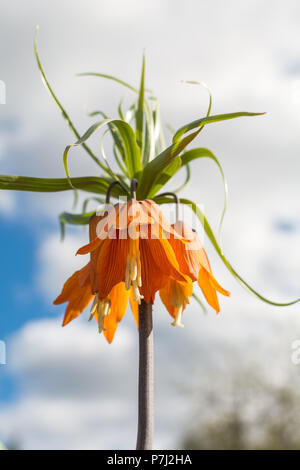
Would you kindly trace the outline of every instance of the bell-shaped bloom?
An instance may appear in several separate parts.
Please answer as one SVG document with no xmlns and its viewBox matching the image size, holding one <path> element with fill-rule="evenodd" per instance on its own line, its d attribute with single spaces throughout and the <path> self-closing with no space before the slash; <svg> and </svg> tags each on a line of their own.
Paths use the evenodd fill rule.
<svg viewBox="0 0 300 470">
<path fill-rule="evenodd" d="M 107 340 L 111 343 L 118 324 L 124 316 L 129 301 L 138 326 L 138 305 L 143 297 L 147 303 L 154 301 L 155 293 L 166 285 L 169 280 L 185 282 L 185 277 L 180 271 L 177 259 L 169 240 L 170 234 L 175 235 L 172 227 L 164 217 L 159 208 L 153 201 L 133 201 L 128 203 L 118 204 L 111 210 L 101 215 L 95 215 L 91 218 L 89 227 L 90 243 L 79 249 L 78 254 L 85 254 L 90 253 L 90 262 L 80 270 L 75 272 L 65 283 L 61 293 L 54 302 L 57 305 L 68 301 L 63 326 L 78 316 L 93 301 L 91 309 L 91 318 L 95 317 L 99 327 L 99 332 L 103 331 Z M 179 243 L 186 243 L 179 237 Z"/>
<path fill-rule="evenodd" d="M 91 232 L 97 231 L 94 239 L 94 233 L 90 233 L 92 241 L 78 250 L 78 254 L 84 254 L 91 253 L 92 275 L 92 291 L 98 294 L 99 301 L 105 300 L 114 286 L 123 281 L 127 290 L 132 286 L 135 301 L 140 303 L 142 298 L 148 303 L 154 301 L 155 293 L 166 284 L 169 279 L 180 281 L 186 281 L 180 270 L 177 259 L 169 239 L 171 235 L 175 236 L 173 228 L 165 218 L 157 204 L 152 201 L 139 201 L 133 200 L 127 203 L 117 204 L 105 215 L 95 217 L 91 222 Z M 184 245 L 182 238 L 177 237 L 178 243 Z"/>
<path fill-rule="evenodd" d="M 231 295 L 228 291 L 221 287 L 214 277 L 211 268 L 206 252 L 197 234 L 183 222 L 179 221 L 172 226 L 174 230 L 170 237 L 170 243 L 174 250 L 181 272 L 193 281 L 197 281 L 208 304 L 218 313 L 220 309 L 217 293 L 218 292 L 226 296 Z M 182 236 L 186 243 L 184 245 L 181 239 L 176 238 L 178 233 Z"/>
</svg>

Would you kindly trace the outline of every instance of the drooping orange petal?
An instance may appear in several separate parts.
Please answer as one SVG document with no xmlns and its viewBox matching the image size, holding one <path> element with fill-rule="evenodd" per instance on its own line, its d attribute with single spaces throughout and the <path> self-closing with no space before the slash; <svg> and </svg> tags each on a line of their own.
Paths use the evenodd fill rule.
<svg viewBox="0 0 300 470">
<path fill-rule="evenodd" d="M 80 315 L 90 303 L 94 296 L 91 291 L 90 281 L 89 277 L 90 267 L 90 262 L 85 267 L 80 270 L 76 271 L 65 283 L 62 290 L 61 294 L 55 299 L 53 303 L 57 305 L 68 302 L 66 309 L 64 318 L 63 322 L 63 326 L 64 326 L 71 321 Z"/>
<path fill-rule="evenodd" d="M 87 286 L 85 285 L 90 284 L 90 270 L 91 266 L 90 263 L 87 263 L 83 268 L 79 270 L 79 274 L 78 278 L 79 286 L 82 287 Z"/>
<path fill-rule="evenodd" d="M 115 285 L 121 282 L 125 282 L 125 276 L 127 256 L 129 249 L 129 239 L 118 239 L 108 239 L 103 242 L 99 251 L 96 270 L 97 272 L 97 291 L 100 300 L 107 297 Z"/>
<path fill-rule="evenodd" d="M 162 289 L 160 289 L 159 294 L 162 301 L 168 311 L 173 318 L 175 318 L 177 311 L 177 307 L 173 305 L 174 289 L 181 291 L 183 307 L 185 308 L 186 304 L 188 304 L 193 292 L 193 285 L 192 280 L 188 277 L 186 277 L 186 282 L 180 282 L 170 279 Z"/>
<path fill-rule="evenodd" d="M 172 280 L 169 280 L 159 291 L 160 298 L 167 310 L 174 319 L 176 315 L 176 310 L 174 306 L 172 304 Z"/>
<path fill-rule="evenodd" d="M 220 309 L 219 303 L 217 295 L 216 289 L 212 284 L 210 280 L 211 276 L 204 268 L 201 268 L 199 272 L 198 281 L 199 286 L 201 289 L 205 298 L 210 306 L 215 309 L 216 312 L 219 313 Z"/>
<path fill-rule="evenodd" d="M 105 216 L 103 215 L 99 215 L 98 216 L 96 212 L 90 219 L 89 224 L 89 243 L 79 248 L 76 254 L 78 254 L 82 255 L 90 253 L 92 254 L 101 244 L 106 237 L 102 238 L 99 238 L 97 234 L 98 230 L 97 229 L 98 224 L 103 220 Z"/>
<path fill-rule="evenodd" d="M 220 293 L 225 296 L 230 296 L 230 292 L 224 289 L 217 281 L 212 274 L 210 277 L 210 281 L 213 287 Z"/>
<path fill-rule="evenodd" d="M 179 239 L 174 238 L 170 238 L 170 243 L 175 253 L 179 266 L 181 272 L 186 275 L 192 278 L 193 282 L 197 280 L 200 267 L 199 261 L 199 257 L 197 251 L 189 249 L 189 244 L 185 244 Z"/>
<path fill-rule="evenodd" d="M 231 294 L 228 291 L 222 288 L 213 276 L 209 260 L 205 250 L 197 234 L 193 231 L 183 222 L 178 222 L 174 225 L 174 229 L 183 236 L 185 241 L 187 242 L 185 246 L 173 237 L 171 237 L 170 242 L 175 252 L 180 268 L 181 272 L 190 276 L 193 281 L 198 280 L 198 283 L 208 303 L 218 312 L 220 311 L 219 303 L 216 291 L 227 296 Z"/>
<path fill-rule="evenodd" d="M 184 222 L 179 221 L 173 225 L 175 232 L 181 235 L 186 243 L 184 243 L 176 236 L 171 236 L 170 241 L 176 255 L 181 271 L 185 274 L 192 278 L 193 281 L 197 281 L 200 265 L 204 265 L 210 271 L 210 266 L 206 255 L 199 238 L 196 233 L 191 230 Z"/>
<path fill-rule="evenodd" d="M 150 301 L 154 301 L 156 291 L 163 287 L 167 282 L 168 278 L 160 269 L 160 268 L 153 259 L 149 246 L 146 242 L 146 240 L 140 240 L 140 251 L 141 269 L 142 285 L 140 289 L 141 292 L 144 297 L 145 302 L 149 303 Z"/>
<path fill-rule="evenodd" d="M 175 232 L 173 227 L 164 215 L 160 208 L 158 204 L 151 200 L 144 200 L 139 203 L 145 208 L 148 213 L 148 220 L 151 222 L 147 222 L 155 227 L 153 228 L 160 227 L 165 234 L 165 238 L 169 239 L 171 235 L 175 236 Z M 181 238 L 180 234 L 177 238 Z"/>
<path fill-rule="evenodd" d="M 84 282 L 82 284 L 81 282 L 81 287 L 88 283 L 88 276 L 90 268 L 90 263 L 87 264 L 87 265 L 73 273 L 73 275 L 68 278 L 66 282 L 65 282 L 60 295 L 52 302 L 56 305 L 57 305 L 61 304 L 69 300 L 70 298 L 71 297 L 75 295 L 76 287 L 79 286 L 80 288 L 79 279 L 83 277 Z"/>
<path fill-rule="evenodd" d="M 98 248 L 93 251 L 90 252 L 90 261 L 91 265 L 90 270 L 90 276 L 92 292 L 95 293 L 97 292 L 97 262 L 99 253 L 101 246 L 101 244 L 99 244 Z M 89 237 L 90 241 L 94 240 L 97 236 L 97 231 L 98 223 L 103 220 L 104 216 L 95 214 L 91 217 L 89 224 Z"/>
<path fill-rule="evenodd" d="M 179 265 L 177 260 L 173 249 L 171 245 L 167 239 L 163 239 L 159 239 L 143 240 L 143 243 L 148 243 L 150 252 L 152 256 L 156 263 L 164 274 L 173 279 L 180 281 L 185 281 L 184 275 L 180 271 Z"/>
<path fill-rule="evenodd" d="M 200 265 L 212 274 L 212 271 L 210 263 L 206 252 L 198 237 L 197 243 L 198 245 L 198 250 L 197 252 Z"/>
<path fill-rule="evenodd" d="M 96 250 L 103 242 L 103 240 L 99 238 L 96 238 L 92 240 L 92 241 L 85 245 L 81 247 L 77 250 L 76 255 L 81 254 L 79 255 L 84 255 L 92 252 Z"/>
<path fill-rule="evenodd" d="M 110 313 L 105 317 L 104 322 L 104 328 L 103 333 L 108 342 L 111 343 L 115 334 L 118 324 L 122 319 L 126 311 L 128 303 L 129 293 L 125 288 L 125 284 L 122 282 L 114 286 L 109 296 L 111 303 Z"/>
<path fill-rule="evenodd" d="M 147 240 L 141 239 L 140 242 L 141 269 L 142 285 L 140 289 L 145 301 L 147 302 L 154 301 L 156 291 L 163 287 L 170 277 L 184 282 L 184 276 L 179 271 L 179 267 L 174 253 L 168 240 L 154 239 Z"/>
</svg>

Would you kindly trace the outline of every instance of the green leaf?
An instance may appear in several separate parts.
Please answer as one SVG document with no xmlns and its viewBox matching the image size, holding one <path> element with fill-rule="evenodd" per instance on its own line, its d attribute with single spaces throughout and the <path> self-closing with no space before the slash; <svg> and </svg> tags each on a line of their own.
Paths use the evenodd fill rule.
<svg viewBox="0 0 300 470">
<path fill-rule="evenodd" d="M 154 159 L 147 164 L 143 170 L 140 183 L 137 189 L 137 199 L 146 199 L 149 195 L 152 189 L 152 187 L 156 181 L 158 177 L 177 155 L 179 155 L 186 146 L 199 134 L 200 130 L 199 130 L 185 137 L 181 140 L 173 144 L 166 149 Z"/>
<path fill-rule="evenodd" d="M 71 148 L 82 144 L 94 134 L 98 130 L 104 126 L 111 123 L 118 129 L 124 147 L 125 161 L 126 167 L 131 178 L 135 177 L 138 178 L 142 169 L 141 160 L 141 155 L 140 150 L 136 142 L 134 131 L 128 123 L 124 121 L 116 119 L 105 119 L 101 121 L 94 123 L 77 142 L 66 147 L 63 157 L 64 166 L 66 173 L 71 185 L 72 185 L 70 178 L 68 167 L 68 155 Z M 118 179 L 116 174 L 111 172 L 108 168 L 108 171 L 114 179 Z"/>
<path fill-rule="evenodd" d="M 125 121 L 128 123 L 130 123 L 133 119 L 135 115 L 136 106 L 137 106 L 135 101 L 126 112 L 125 115 Z"/>
<path fill-rule="evenodd" d="M 73 188 L 71 187 L 68 178 L 38 178 L 13 175 L 0 175 L 0 190 L 14 190 L 36 192 L 56 192 L 70 190 L 75 188 L 83 191 L 105 195 L 109 186 L 114 181 L 110 178 L 89 176 L 85 177 L 76 177 L 72 179 Z M 112 195 L 113 197 L 117 197 L 120 195 L 128 195 L 127 191 L 123 190 L 118 184 L 113 188 Z"/>
<path fill-rule="evenodd" d="M 108 79 L 116 82 L 133 91 L 137 93 L 138 91 L 138 90 L 129 84 L 118 78 L 110 75 L 100 73 L 88 72 L 86 73 L 81 73 L 76 75 L 79 76 L 89 76 L 100 77 Z"/>
<path fill-rule="evenodd" d="M 93 211 L 88 213 L 82 214 L 74 214 L 66 212 L 61 213 L 59 216 L 60 225 L 61 231 L 61 239 L 63 240 L 65 236 L 65 226 L 66 224 L 77 225 L 85 225 L 89 224 L 89 221 L 91 217 L 97 211 Z"/>
<path fill-rule="evenodd" d="M 141 153 L 140 149 L 137 143 L 135 134 L 132 128 L 127 122 L 120 120 L 114 120 L 113 123 L 118 130 L 123 143 L 125 158 L 124 162 L 128 172 L 130 178 L 135 178 L 139 179 L 142 170 Z"/>
<path fill-rule="evenodd" d="M 122 143 L 122 139 L 121 139 L 117 130 L 112 123 L 107 124 L 114 142 L 122 156 L 123 159 L 125 159 L 124 153 L 124 149 Z M 101 114 L 104 119 L 111 119 L 105 112 L 101 111 L 95 111 L 89 114 L 90 117 L 94 117 Z"/>
<path fill-rule="evenodd" d="M 154 102 L 152 116 L 153 116 L 154 136 L 155 147 L 156 153 L 157 153 L 161 152 L 166 149 L 165 137 L 164 134 L 161 123 L 159 103 L 157 99 L 153 97 L 151 97 L 152 101 Z"/>
<path fill-rule="evenodd" d="M 155 148 L 155 147 L 154 124 L 152 111 L 148 104 L 146 100 L 145 100 L 144 104 L 145 110 L 145 118 L 146 116 L 145 125 L 145 135 L 143 145 L 143 157 L 142 155 L 143 166 L 145 166 L 148 162 L 152 160 L 154 154 Z"/>
<path fill-rule="evenodd" d="M 209 149 L 205 148 L 197 148 L 184 152 L 181 157 L 182 165 L 186 165 L 192 161 L 196 159 L 203 158 L 208 158 L 214 161 L 218 167 L 220 171 L 222 177 L 224 190 L 224 204 L 219 224 L 218 233 L 218 238 L 220 241 L 222 226 L 225 214 L 227 209 L 228 197 L 228 187 L 227 183 L 222 166 L 217 158 Z"/>
<path fill-rule="evenodd" d="M 84 200 L 82 207 L 82 212 L 83 214 L 87 212 L 87 208 L 88 204 L 90 201 L 94 201 L 100 204 L 105 204 L 105 200 L 104 198 L 94 197 L 89 197 Z"/>
<path fill-rule="evenodd" d="M 234 119 L 239 117 L 248 116 L 255 116 L 264 115 L 265 113 L 236 112 L 237 113 L 219 114 L 221 115 L 208 116 L 194 121 L 181 127 L 175 134 L 173 138 L 174 143 L 180 140 L 183 135 L 187 132 L 193 129 L 198 128 L 207 124 L 228 120 Z"/>
<path fill-rule="evenodd" d="M 127 170 L 120 159 L 118 153 L 119 150 L 117 146 L 114 143 L 113 148 L 113 154 L 118 165 L 121 170 L 125 176 L 129 178 L 129 175 Z"/>
<path fill-rule="evenodd" d="M 212 106 L 212 94 L 208 86 L 203 82 L 199 81 L 187 80 L 188 81 L 183 81 L 183 83 L 190 84 L 199 85 L 204 88 L 208 92 L 209 96 L 209 103 L 207 112 L 206 116 L 207 118 L 210 114 Z"/>
<path fill-rule="evenodd" d="M 189 199 L 181 198 L 179 203 L 183 204 L 188 205 L 191 209 L 196 215 L 203 226 L 204 230 L 215 249 L 217 253 L 229 271 L 242 286 L 249 292 L 262 301 L 268 304 L 276 306 L 289 306 L 300 302 L 300 298 L 289 302 L 282 303 L 273 301 L 265 297 L 259 293 L 244 280 L 232 266 L 228 260 L 223 253 L 205 216 L 203 213 L 195 203 Z M 163 197 L 159 198 L 159 196 L 155 199 L 158 204 L 174 203 L 173 198 Z"/>
<path fill-rule="evenodd" d="M 178 193 L 184 189 L 188 184 L 191 178 L 191 174 L 190 165 L 187 163 L 184 167 L 186 170 L 186 177 L 184 182 L 180 187 L 173 191 L 173 192 L 177 194 Z"/>
<path fill-rule="evenodd" d="M 63 117 L 72 131 L 78 140 L 80 138 L 80 134 L 75 127 L 68 114 L 58 99 L 53 90 L 47 78 L 43 68 L 41 62 L 38 51 L 37 43 L 38 29 L 37 25 L 34 41 L 34 49 L 35 55 L 37 62 L 38 67 L 41 74 L 43 83 L 53 99 L 55 103 L 61 112 Z M 83 143 L 83 147 L 90 156 L 103 170 L 107 172 L 107 168 L 103 165 L 97 157 L 87 145 Z"/>
<path fill-rule="evenodd" d="M 156 179 L 159 173 L 163 171 L 166 166 L 178 155 L 182 152 L 185 148 L 200 132 L 205 124 L 245 116 L 253 116 L 265 113 L 246 113 L 242 112 L 240 113 L 235 113 L 220 115 L 206 117 L 186 125 L 179 129 L 175 134 L 173 138 L 173 144 L 166 149 L 153 160 L 146 165 L 143 171 L 141 181 L 138 188 L 137 195 L 138 199 L 143 199 L 147 197 L 151 190 L 153 183 Z M 184 137 L 183 136 L 186 132 L 195 128 L 199 128 L 196 131 Z"/>
<path fill-rule="evenodd" d="M 181 166 L 181 160 L 180 156 L 176 156 L 166 168 L 159 174 L 154 182 L 147 198 L 154 198 L 154 197 L 158 192 L 175 174 L 179 169 Z"/>
<path fill-rule="evenodd" d="M 118 113 L 121 120 L 125 120 L 125 118 L 123 112 L 122 106 L 123 102 L 123 99 L 122 99 L 119 104 L 118 107 Z"/>
<path fill-rule="evenodd" d="M 205 314 L 206 312 L 207 314 L 207 309 L 205 305 L 198 296 L 194 293 L 192 295 L 193 297 L 200 306 Z"/>
<path fill-rule="evenodd" d="M 143 142 L 143 137 L 144 115 L 144 98 L 145 90 L 144 86 L 145 76 L 145 58 L 143 55 L 142 69 L 139 92 L 138 103 L 135 116 L 136 122 L 136 140 L 139 147 L 142 152 Z"/>
<path fill-rule="evenodd" d="M 112 137 L 114 141 L 113 152 L 115 159 L 116 160 L 119 167 L 124 174 L 125 176 L 129 177 L 127 169 L 124 166 L 121 162 L 118 156 L 117 151 L 119 152 L 123 160 L 125 160 L 125 154 L 122 140 L 117 129 L 112 123 L 108 123 L 108 127 Z M 110 119 L 108 115 L 102 111 L 95 111 L 91 113 L 90 112 L 89 116 L 93 117 L 97 115 L 101 115 L 106 119 Z M 112 171 L 109 164 L 108 160 L 106 157 L 104 152 L 102 152 L 102 156 L 103 156 L 107 164 L 108 168 Z M 123 117 L 122 120 L 124 120 Z"/>
<path fill-rule="evenodd" d="M 73 204 L 72 208 L 75 209 L 77 207 L 79 195 L 78 197 L 78 191 L 79 190 L 75 189 L 73 191 Z"/>
<path fill-rule="evenodd" d="M 85 143 L 91 136 L 95 132 L 100 128 L 112 121 L 112 119 L 105 119 L 101 121 L 96 123 L 95 123 L 85 132 L 83 136 L 78 139 L 74 144 L 68 145 L 65 149 L 63 156 L 63 162 L 66 174 L 71 186 L 73 187 L 70 177 L 68 166 L 68 158 L 69 150 L 73 147 L 81 145 Z M 111 174 L 110 170 L 108 168 L 107 171 Z"/>
</svg>

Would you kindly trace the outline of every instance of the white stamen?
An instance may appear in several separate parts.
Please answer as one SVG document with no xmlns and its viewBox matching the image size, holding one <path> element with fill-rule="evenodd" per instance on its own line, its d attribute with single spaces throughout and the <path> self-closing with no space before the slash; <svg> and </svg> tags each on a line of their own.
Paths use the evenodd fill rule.
<svg viewBox="0 0 300 470">
<path fill-rule="evenodd" d="M 99 333 L 100 333 L 105 330 L 104 325 L 104 321 L 106 316 L 109 314 L 110 310 L 111 303 L 109 299 L 106 298 L 106 299 L 99 301 L 98 299 L 97 307 L 98 321 L 98 325 Z"/>
<path fill-rule="evenodd" d="M 90 315 L 89 320 L 90 322 L 93 318 L 95 314 L 97 309 L 98 299 L 98 295 L 97 293 L 94 299 L 90 310 Z"/>
<path fill-rule="evenodd" d="M 131 279 L 132 281 L 136 280 L 138 271 L 137 263 L 137 259 L 133 257 L 132 257 L 130 261 L 131 275 Z"/>
<path fill-rule="evenodd" d="M 137 262 L 137 283 L 140 288 L 142 285 L 141 272 L 141 268 L 140 253 L 138 253 Z"/>
<path fill-rule="evenodd" d="M 137 249 L 133 255 L 131 249 L 127 256 L 126 268 L 125 275 L 125 287 L 128 291 L 132 285 L 133 286 L 134 294 L 134 299 L 140 304 L 143 297 L 138 289 L 142 286 L 141 269 L 140 254 Z"/>
<path fill-rule="evenodd" d="M 181 305 L 177 310 L 175 320 L 170 324 L 173 326 L 177 326 L 181 328 L 184 328 L 184 326 L 181 322 L 181 319 L 183 311 L 183 306 Z"/>
<path fill-rule="evenodd" d="M 134 300 L 138 302 L 140 304 L 141 304 L 141 300 L 144 298 L 143 295 L 141 295 L 139 288 L 136 281 L 133 281 L 132 284 L 134 292 Z"/>
</svg>

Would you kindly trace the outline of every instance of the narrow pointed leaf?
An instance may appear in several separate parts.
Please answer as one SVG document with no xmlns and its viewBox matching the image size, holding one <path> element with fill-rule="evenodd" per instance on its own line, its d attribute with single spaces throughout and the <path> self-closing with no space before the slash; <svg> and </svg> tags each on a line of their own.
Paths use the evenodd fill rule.
<svg viewBox="0 0 300 470">
<path fill-rule="evenodd" d="M 99 204 L 105 204 L 105 198 L 93 197 L 89 197 L 84 200 L 82 207 L 82 212 L 83 214 L 87 212 L 87 207 L 89 202 L 92 201 L 97 202 Z"/>
<path fill-rule="evenodd" d="M 47 78 L 45 73 L 39 56 L 37 44 L 38 27 L 37 26 L 34 41 L 34 51 L 38 67 L 42 77 L 42 80 L 51 97 L 52 97 L 54 101 L 61 113 L 67 124 L 74 134 L 77 139 L 80 139 L 80 134 L 74 125 L 70 117 L 55 94 Z M 105 171 L 107 171 L 106 167 L 100 161 L 97 157 L 87 145 L 83 142 L 83 147 L 93 160 Z"/>
<path fill-rule="evenodd" d="M 154 135 L 154 139 L 156 152 L 157 153 L 161 152 L 166 149 L 165 137 L 161 123 L 160 113 L 160 109 L 158 100 L 156 98 L 152 97 L 153 103 L 154 101 L 152 117 L 153 116 Z"/>
<path fill-rule="evenodd" d="M 142 169 L 141 160 L 141 155 L 140 150 L 136 142 L 134 131 L 128 123 L 124 121 L 116 119 L 105 119 L 101 121 L 94 123 L 76 143 L 67 146 L 64 152 L 63 159 L 66 174 L 71 183 L 68 167 L 68 156 L 69 152 L 72 147 L 80 145 L 90 138 L 97 130 L 111 123 L 118 129 L 124 147 L 125 157 L 125 163 L 130 177 L 138 177 Z M 117 176 L 108 169 L 109 172 L 113 178 L 118 179 Z"/>
<path fill-rule="evenodd" d="M 122 140 L 117 129 L 112 123 L 107 124 L 114 142 L 114 156 L 116 160 L 118 165 L 122 171 L 126 176 L 128 176 L 128 172 L 124 166 L 120 161 L 115 149 L 119 152 L 123 160 L 125 160 L 125 154 Z M 95 111 L 89 114 L 89 116 L 93 117 L 99 115 L 100 115 L 105 119 L 110 119 L 108 115 L 102 111 Z M 106 163 L 108 168 L 111 170 L 107 159 L 105 158 Z M 122 120 L 124 120 L 123 117 Z"/>
<path fill-rule="evenodd" d="M 148 196 L 147 197 L 151 199 L 152 198 L 156 195 L 161 188 L 172 178 L 179 169 L 181 166 L 181 160 L 180 156 L 176 156 L 166 168 L 159 174 L 157 178 L 154 182 Z"/>
<path fill-rule="evenodd" d="M 126 82 L 116 77 L 110 75 L 99 73 L 89 72 L 85 72 L 87 73 L 81 73 L 77 75 L 80 76 L 90 76 L 99 77 L 114 81 L 131 90 L 137 93 L 138 91 L 138 90 Z"/>
<path fill-rule="evenodd" d="M 120 120 L 114 120 L 113 123 L 118 130 L 123 143 L 125 158 L 124 162 L 130 178 L 136 177 L 135 178 L 139 179 L 142 170 L 141 153 L 140 149 L 137 143 L 135 134 L 132 128 L 127 122 Z"/>
<path fill-rule="evenodd" d="M 140 84 L 139 94 L 138 101 L 135 118 L 136 120 L 136 137 L 137 143 L 141 150 L 142 152 L 143 142 L 143 137 L 144 115 L 144 95 L 145 91 L 144 87 L 145 71 L 145 58 L 143 55 L 142 70 Z"/>
<path fill-rule="evenodd" d="M 140 183 L 137 190 L 137 195 L 138 199 L 144 199 L 148 197 L 157 178 L 172 161 L 175 157 L 181 153 L 184 149 L 199 133 L 200 129 L 191 134 L 185 137 L 181 140 L 173 144 L 166 149 L 154 159 L 146 165 L 144 169 L 142 174 Z"/>
<path fill-rule="evenodd" d="M 0 175 L 0 190 L 13 190 L 35 192 L 57 192 L 75 189 L 98 194 L 106 194 L 108 188 L 113 180 L 109 178 L 89 176 L 87 177 L 78 177 L 72 178 L 73 187 L 71 187 L 67 178 L 40 178 L 12 175 Z M 129 194 L 118 185 L 113 188 L 112 196 L 117 197 L 120 195 L 125 195 Z"/>
<path fill-rule="evenodd" d="M 193 297 L 200 306 L 205 314 L 206 312 L 207 314 L 207 309 L 205 305 L 198 296 L 194 293 L 192 295 Z"/>
<path fill-rule="evenodd" d="M 155 150 L 155 144 L 154 127 L 153 116 L 152 111 L 148 104 L 146 99 L 144 104 L 145 112 L 145 133 L 143 145 L 143 153 L 142 157 L 143 165 L 144 166 L 153 159 L 154 154 Z"/>
<path fill-rule="evenodd" d="M 224 194 L 224 204 L 219 224 L 218 235 L 219 241 L 220 239 L 222 226 L 225 215 L 227 209 L 228 197 L 228 186 L 227 181 L 225 177 L 223 169 L 219 161 L 215 155 L 209 149 L 205 148 L 197 148 L 184 152 L 181 157 L 182 165 L 186 165 L 192 161 L 196 159 L 203 158 L 208 158 L 214 161 L 218 167 L 222 177 L 223 182 Z"/>
<path fill-rule="evenodd" d="M 61 231 L 61 240 L 63 240 L 65 236 L 65 228 L 66 224 L 75 225 L 88 225 L 91 217 L 95 212 L 96 211 L 91 211 L 93 212 L 82 214 L 74 214 L 66 212 L 64 212 L 59 215 L 59 219 Z"/>
<path fill-rule="evenodd" d="M 175 134 L 173 138 L 174 143 L 180 140 L 183 135 L 189 131 L 211 123 L 229 120 L 241 117 L 248 116 L 255 116 L 264 115 L 265 113 L 236 112 L 237 113 L 219 114 L 221 115 L 208 116 L 194 121 L 181 127 Z"/>
<path fill-rule="evenodd" d="M 230 272 L 243 287 L 257 298 L 266 303 L 271 305 L 283 307 L 293 305 L 300 302 L 300 298 L 298 298 L 289 302 L 276 302 L 272 300 L 268 299 L 255 290 L 249 283 L 244 280 L 232 266 L 229 261 L 224 255 L 204 214 L 194 202 L 188 199 L 181 198 L 179 203 L 187 205 L 191 208 L 203 226 L 204 230 L 215 249 L 217 253 L 227 268 Z M 163 197 L 156 197 L 156 202 L 160 204 L 170 203 L 174 203 L 173 198 Z"/>
<path fill-rule="evenodd" d="M 173 192 L 177 194 L 178 193 L 182 191 L 188 184 L 191 178 L 191 172 L 189 163 L 186 163 L 184 166 L 184 167 L 186 170 L 186 175 L 184 183 L 179 187 L 175 190 Z"/>
</svg>

